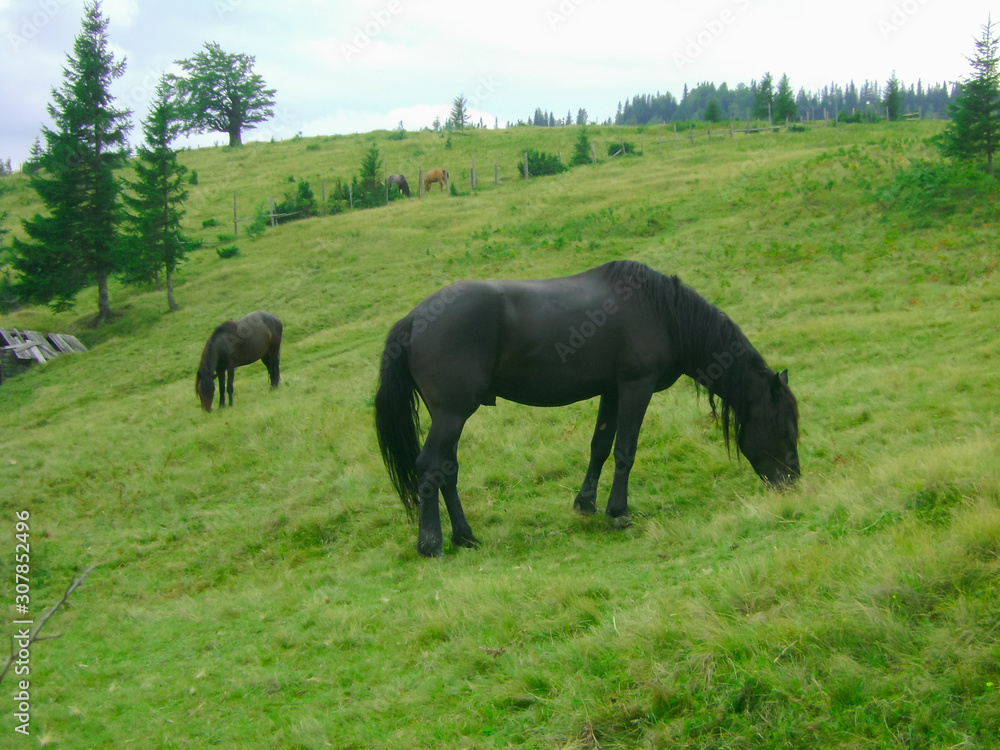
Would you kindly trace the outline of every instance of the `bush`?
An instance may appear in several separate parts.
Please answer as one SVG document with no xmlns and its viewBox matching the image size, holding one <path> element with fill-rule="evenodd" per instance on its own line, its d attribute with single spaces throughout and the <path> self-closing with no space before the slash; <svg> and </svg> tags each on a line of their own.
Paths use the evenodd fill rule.
<svg viewBox="0 0 1000 750">
<path fill-rule="evenodd" d="M 219 226 L 219 222 L 213 218 L 203 220 L 202 224 L 202 228 L 211 228 Z"/>
<path fill-rule="evenodd" d="M 543 152 L 539 152 L 533 149 L 528 149 L 527 154 L 529 175 L 534 177 L 557 174 L 566 171 L 567 167 L 561 163 L 558 156 Z M 523 175 L 523 157 L 517 166 L 517 172 Z"/>
<path fill-rule="evenodd" d="M 625 141 L 614 142 L 608 145 L 608 156 L 613 157 L 619 155 L 635 155 L 635 146 L 633 143 Z M 624 153 L 620 152 L 624 149 Z"/>
<path fill-rule="evenodd" d="M 235 257 L 240 255 L 239 249 L 234 245 L 230 246 L 216 248 L 217 255 L 222 259 Z"/>
<path fill-rule="evenodd" d="M 874 198 L 887 207 L 907 213 L 920 224 L 925 225 L 935 218 L 945 217 L 955 213 L 968 213 L 979 207 L 988 208 L 993 207 L 1000 192 L 997 181 L 984 173 L 969 166 L 918 160 L 898 172 L 893 182 L 875 191 Z"/>
</svg>

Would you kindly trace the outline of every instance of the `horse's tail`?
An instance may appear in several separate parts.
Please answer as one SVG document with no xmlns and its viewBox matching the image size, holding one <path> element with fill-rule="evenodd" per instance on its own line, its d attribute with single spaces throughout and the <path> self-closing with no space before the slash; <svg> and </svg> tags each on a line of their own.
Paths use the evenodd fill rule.
<svg viewBox="0 0 1000 750">
<path fill-rule="evenodd" d="M 418 504 L 418 482 L 416 460 L 420 451 L 419 438 L 419 411 L 418 390 L 409 368 L 409 343 L 411 320 L 408 316 L 396 323 L 388 335 L 382 357 L 378 389 L 375 396 L 375 425 L 379 447 L 389 476 L 409 515 L 413 516 Z"/>
</svg>

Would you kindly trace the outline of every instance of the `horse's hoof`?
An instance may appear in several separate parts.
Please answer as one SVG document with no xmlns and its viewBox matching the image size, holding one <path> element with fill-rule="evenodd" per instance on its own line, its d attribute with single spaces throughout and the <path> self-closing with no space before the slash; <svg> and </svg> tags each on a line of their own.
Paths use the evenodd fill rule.
<svg viewBox="0 0 1000 750">
<path fill-rule="evenodd" d="M 436 542 L 432 541 L 430 542 L 418 541 L 417 550 L 421 556 L 435 558 L 443 556 L 443 545 L 442 541 L 438 540 Z"/>
<path fill-rule="evenodd" d="M 633 523 L 629 515 L 623 515 L 616 517 L 610 517 L 609 521 L 612 528 L 618 530 L 626 529 L 631 527 Z"/>
<path fill-rule="evenodd" d="M 457 537 L 453 535 L 452 540 L 453 545 L 457 547 L 474 548 L 481 548 L 481 542 L 475 536 L 470 533 L 468 536 Z"/>
<path fill-rule="evenodd" d="M 577 499 L 574 503 L 573 507 L 576 512 L 582 515 L 594 515 L 597 511 L 596 503 L 584 501 Z"/>
</svg>

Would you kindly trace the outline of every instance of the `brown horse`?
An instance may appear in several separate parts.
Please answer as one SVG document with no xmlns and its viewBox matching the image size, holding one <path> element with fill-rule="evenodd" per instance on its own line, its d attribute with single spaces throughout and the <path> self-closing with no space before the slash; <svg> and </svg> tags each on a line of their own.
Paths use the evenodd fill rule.
<svg viewBox="0 0 1000 750">
<path fill-rule="evenodd" d="M 195 390 L 204 411 L 211 412 L 214 396 L 214 379 L 218 377 L 220 394 L 219 408 L 225 407 L 225 396 L 228 391 L 230 408 L 233 400 L 233 381 L 235 368 L 261 360 L 268 370 L 272 389 L 277 388 L 280 382 L 279 361 L 283 325 L 278 318 L 266 311 L 255 311 L 236 321 L 227 321 L 218 326 L 209 338 L 203 351 L 196 378 Z"/>
<path fill-rule="evenodd" d="M 437 168 L 429 170 L 424 177 L 424 190 L 429 190 L 430 185 L 436 182 L 439 183 L 442 191 L 446 188 L 449 180 L 449 175 L 447 171 L 441 168 Z"/>
</svg>

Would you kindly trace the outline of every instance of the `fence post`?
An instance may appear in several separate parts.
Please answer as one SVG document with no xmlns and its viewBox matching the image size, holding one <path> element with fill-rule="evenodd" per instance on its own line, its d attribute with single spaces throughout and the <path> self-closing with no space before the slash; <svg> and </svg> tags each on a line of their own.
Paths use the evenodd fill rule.
<svg viewBox="0 0 1000 750">
<path fill-rule="evenodd" d="M 592 163 L 595 164 L 597 163 L 596 150 L 595 143 L 591 142 Z"/>
<path fill-rule="evenodd" d="M 689 134 L 691 142 L 693 146 L 694 140 L 694 128 L 693 121 L 690 126 Z"/>
<path fill-rule="evenodd" d="M 270 220 L 271 226 L 273 229 L 276 225 L 275 212 L 275 206 L 273 196 L 269 196 L 270 210 Z"/>
<path fill-rule="evenodd" d="M 352 186 L 348 184 L 349 198 L 349 208 L 353 210 L 353 193 Z"/>
<path fill-rule="evenodd" d="M 423 193 L 423 171 L 421 167 L 418 174 L 418 199 L 422 199 Z"/>
<path fill-rule="evenodd" d="M 731 118 L 730 123 L 730 137 L 733 138 L 734 136 L 734 128 L 733 121 Z"/>
</svg>

